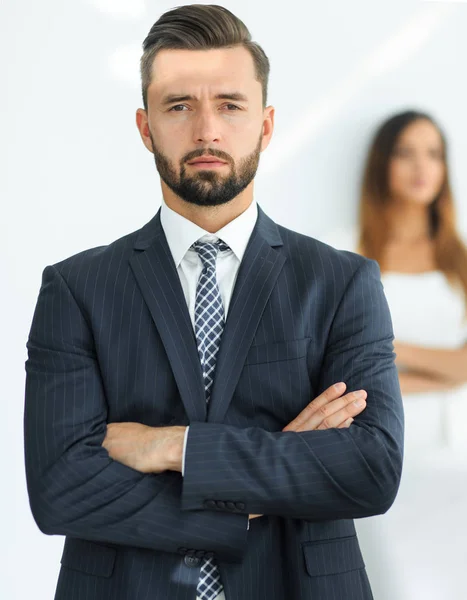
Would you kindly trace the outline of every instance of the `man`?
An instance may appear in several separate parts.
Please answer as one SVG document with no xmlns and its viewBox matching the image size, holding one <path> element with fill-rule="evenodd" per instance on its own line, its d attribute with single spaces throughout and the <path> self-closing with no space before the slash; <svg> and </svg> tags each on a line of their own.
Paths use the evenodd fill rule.
<svg viewBox="0 0 467 600">
<path fill-rule="evenodd" d="M 32 512 L 43 533 L 66 535 L 56 599 L 141 599 L 210 600 L 303 599 L 367 599 L 372 597 L 352 519 L 386 512 L 395 498 L 401 473 L 403 426 L 400 392 L 393 359 L 391 322 L 375 262 L 341 251 L 277 225 L 254 203 L 253 185 L 260 154 L 268 145 L 273 131 L 274 109 L 266 104 L 269 62 L 242 22 L 222 7 L 191 5 L 163 14 L 146 38 L 141 62 L 144 108 L 137 111 L 137 125 L 145 146 L 153 153 L 162 184 L 163 207 L 145 227 L 107 246 L 89 250 L 46 268 L 28 343 L 25 427 L 27 476 Z"/>
</svg>

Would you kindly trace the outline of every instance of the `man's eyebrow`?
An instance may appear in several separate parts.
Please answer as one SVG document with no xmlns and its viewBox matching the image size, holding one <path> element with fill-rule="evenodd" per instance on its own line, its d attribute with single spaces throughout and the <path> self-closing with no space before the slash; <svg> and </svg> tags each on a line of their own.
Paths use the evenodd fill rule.
<svg viewBox="0 0 467 600">
<path fill-rule="evenodd" d="M 166 105 L 179 102 L 184 102 L 190 100 L 195 100 L 195 97 L 190 95 L 178 95 L 170 94 L 163 97 L 162 102 L 163 105 Z"/>
<path fill-rule="evenodd" d="M 216 99 L 223 100 L 229 100 L 247 102 L 248 100 L 247 96 L 239 92 L 232 92 L 228 93 L 222 93 L 215 96 Z"/>
<path fill-rule="evenodd" d="M 188 94 L 184 95 L 170 94 L 163 97 L 162 102 L 163 105 L 168 105 L 170 104 L 188 101 L 197 101 L 197 97 Z M 221 93 L 216 95 L 215 98 L 217 100 L 230 100 L 234 101 L 247 102 L 248 100 L 247 96 L 239 92 L 229 92 L 227 93 Z"/>
</svg>

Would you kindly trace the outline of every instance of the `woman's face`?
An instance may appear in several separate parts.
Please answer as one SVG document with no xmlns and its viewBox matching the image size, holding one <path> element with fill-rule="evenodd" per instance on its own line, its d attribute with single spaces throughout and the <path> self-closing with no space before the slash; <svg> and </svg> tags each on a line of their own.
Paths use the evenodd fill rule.
<svg viewBox="0 0 467 600">
<path fill-rule="evenodd" d="M 430 204 L 439 193 L 445 178 L 446 173 L 443 144 L 440 133 L 430 121 L 420 119 L 407 126 L 401 133 L 395 145 L 389 164 L 389 189 L 392 199 L 398 202 L 425 205 Z"/>
</svg>

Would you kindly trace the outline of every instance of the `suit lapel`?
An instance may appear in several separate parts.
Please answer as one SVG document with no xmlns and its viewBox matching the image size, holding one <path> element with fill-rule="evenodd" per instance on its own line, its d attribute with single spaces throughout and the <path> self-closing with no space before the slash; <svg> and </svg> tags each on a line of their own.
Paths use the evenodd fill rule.
<svg viewBox="0 0 467 600">
<path fill-rule="evenodd" d="M 217 359 L 215 377 L 208 412 L 208 422 L 222 422 L 231 400 L 243 367 L 246 357 L 267 302 L 286 259 L 280 248 L 282 241 L 276 224 L 258 207 L 258 220 L 249 242 L 239 270 L 228 314 Z"/>
<path fill-rule="evenodd" d="M 206 405 L 203 378 L 195 337 L 181 283 L 160 222 L 160 211 L 140 232 L 134 247 L 137 251 L 130 260 L 130 264 L 164 345 L 189 421 L 206 421 Z"/>
</svg>

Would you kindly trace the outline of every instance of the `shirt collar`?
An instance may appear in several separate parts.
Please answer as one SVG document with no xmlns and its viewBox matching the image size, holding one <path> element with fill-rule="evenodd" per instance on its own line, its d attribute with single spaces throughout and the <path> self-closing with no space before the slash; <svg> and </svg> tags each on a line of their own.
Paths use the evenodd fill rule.
<svg viewBox="0 0 467 600">
<path fill-rule="evenodd" d="M 223 240 L 231 249 L 240 262 L 241 261 L 256 223 L 258 210 L 255 199 L 245 211 L 214 234 L 209 233 L 191 221 L 174 211 L 162 200 L 161 209 L 161 224 L 163 229 L 176 266 L 178 267 L 187 252 L 194 243 L 204 236 L 208 236 L 212 239 L 213 235 Z"/>
</svg>

